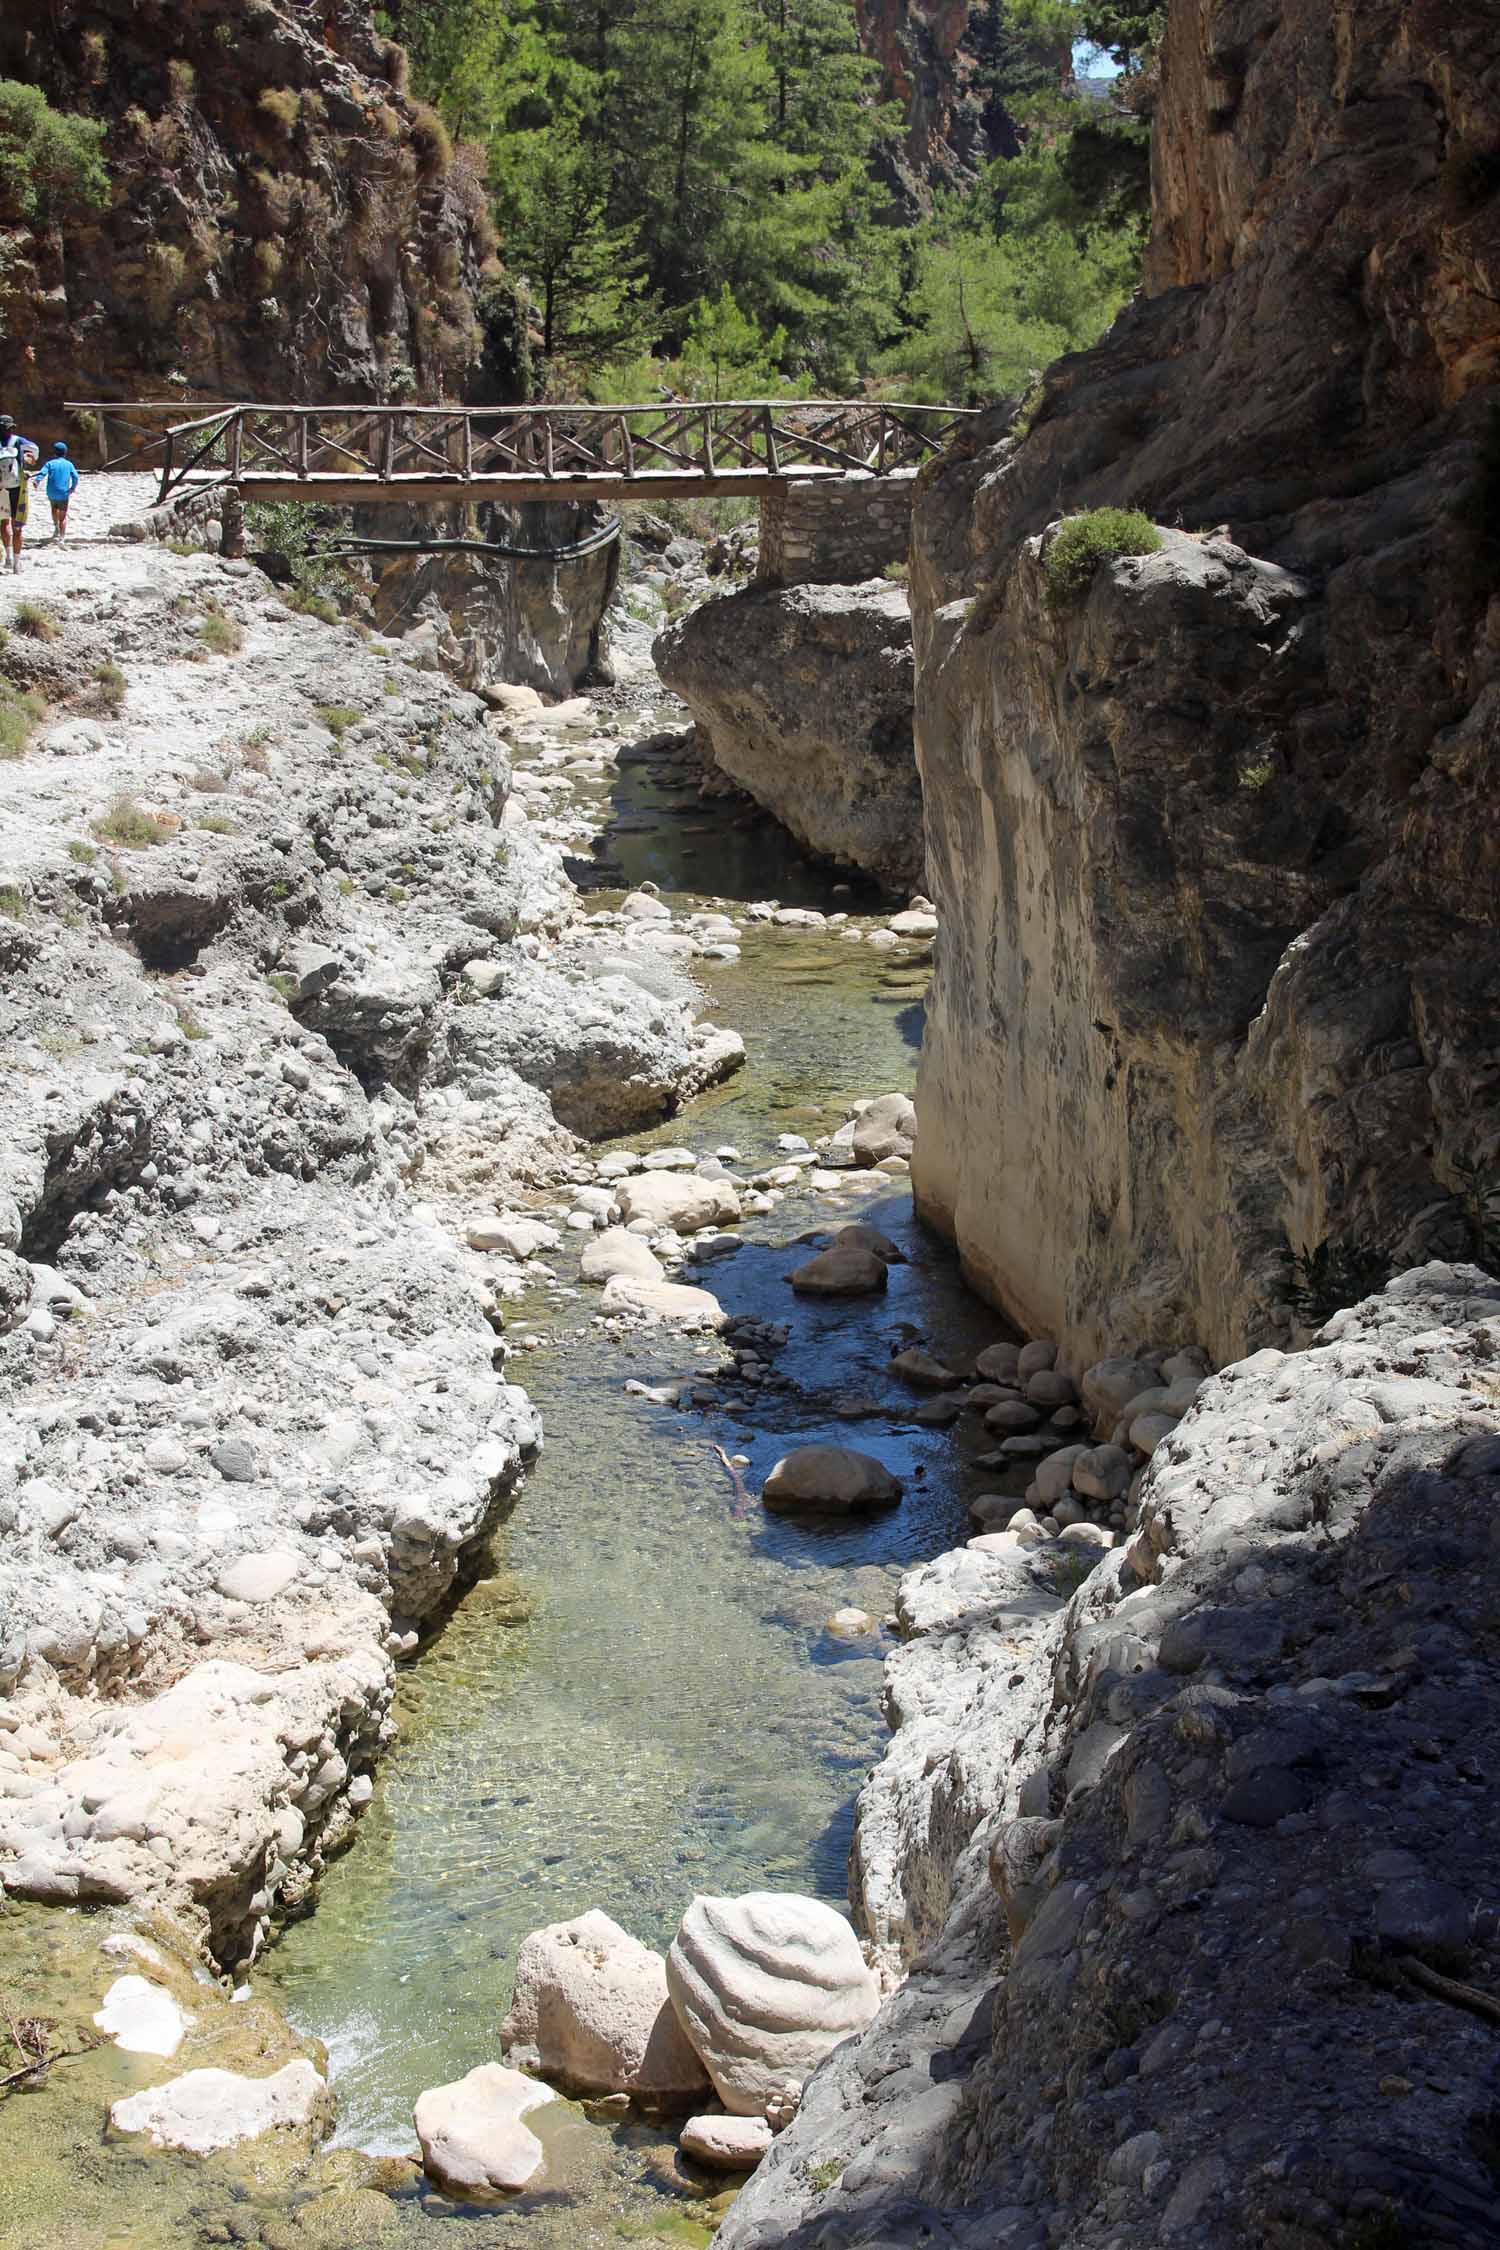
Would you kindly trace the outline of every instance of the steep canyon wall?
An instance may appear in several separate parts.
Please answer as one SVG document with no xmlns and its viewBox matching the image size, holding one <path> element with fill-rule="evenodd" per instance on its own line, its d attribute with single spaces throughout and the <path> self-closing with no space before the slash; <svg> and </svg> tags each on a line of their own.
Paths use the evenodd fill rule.
<svg viewBox="0 0 1500 2250">
<path fill-rule="evenodd" d="M 186 9 L 155 0 L 103 0 L 87 7 L 8 0 L 0 22 L 0 74 L 39 85 L 54 106 L 100 120 L 112 192 L 106 208 L 60 225 L 0 224 L 0 321 L 7 338 L 7 409 L 50 430 L 63 397 L 208 396 L 294 399 L 452 396 L 481 383 L 487 396 L 508 396 L 517 342 L 499 314 L 486 329 L 475 308 L 500 287 L 481 192 L 433 116 L 401 91 L 403 60 L 376 32 L 367 0 L 330 0 L 316 11 L 287 0 L 214 0 Z"/>
<path fill-rule="evenodd" d="M 1153 154 L 1155 220 L 1144 291 L 1100 345 L 1050 371 L 1024 437 L 997 424 L 923 476 L 912 539 L 918 747 L 943 938 L 922 1073 L 915 1190 L 987 1294 L 1082 1357 L 1131 1335 L 1194 1333 L 1220 1359 L 1285 1334 L 1287 1250 L 1330 1242 L 1411 1260 L 1483 1249 L 1500 1145 L 1500 1087 L 1491 1034 L 1500 987 L 1500 841 L 1489 813 L 1500 698 L 1492 417 L 1500 390 L 1500 73 L 1490 12 L 1479 6 L 1173 0 Z M 1060 515 L 1106 503 L 1139 506 L 1168 530 L 1160 554 L 1102 566 L 1081 604 L 1048 603 L 1045 528 Z"/>
</svg>

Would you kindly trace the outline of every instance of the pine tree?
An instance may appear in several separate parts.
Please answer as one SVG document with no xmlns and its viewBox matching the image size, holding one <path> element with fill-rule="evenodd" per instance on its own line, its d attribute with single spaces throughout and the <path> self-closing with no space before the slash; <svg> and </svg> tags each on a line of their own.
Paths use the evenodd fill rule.
<svg viewBox="0 0 1500 2250">
<path fill-rule="evenodd" d="M 611 186 L 608 165 L 576 115 L 565 113 L 546 127 L 511 136 L 505 149 L 498 206 L 509 266 L 529 284 L 542 324 L 541 348 L 547 361 L 598 358 L 637 349 L 654 325 L 657 310 L 645 287 L 644 270 L 633 228 L 613 225 L 609 217 Z"/>
</svg>

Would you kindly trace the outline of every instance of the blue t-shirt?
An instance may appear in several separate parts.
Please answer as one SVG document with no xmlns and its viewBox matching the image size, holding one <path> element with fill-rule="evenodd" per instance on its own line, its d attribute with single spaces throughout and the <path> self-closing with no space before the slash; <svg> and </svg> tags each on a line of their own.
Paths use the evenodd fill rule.
<svg viewBox="0 0 1500 2250">
<path fill-rule="evenodd" d="M 48 502 L 59 505 L 67 501 L 79 482 L 79 473 L 70 459 L 59 457 L 48 461 L 45 468 L 45 491 Z"/>
</svg>

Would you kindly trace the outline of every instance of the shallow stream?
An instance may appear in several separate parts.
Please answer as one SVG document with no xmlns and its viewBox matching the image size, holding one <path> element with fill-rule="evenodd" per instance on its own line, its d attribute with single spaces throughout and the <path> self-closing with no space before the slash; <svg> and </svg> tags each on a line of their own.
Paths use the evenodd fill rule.
<svg viewBox="0 0 1500 2250">
<path fill-rule="evenodd" d="M 885 1737 L 879 1706 L 884 1635 L 841 1641 L 825 1623 L 844 1604 L 884 1616 L 902 1569 L 962 1538 L 975 1477 L 950 1433 L 922 1426 L 885 1363 L 905 1340 L 961 1356 L 994 1339 L 998 1321 L 963 1289 L 948 1251 L 915 1223 L 903 1181 L 865 1198 L 791 1190 L 774 1214 L 744 1224 L 745 1246 L 699 1274 L 728 1311 L 791 1324 L 777 1367 L 793 1387 L 677 1408 L 624 1390 L 709 1376 L 717 1348 L 664 1332 L 615 1336 L 594 1325 L 598 1295 L 572 1286 L 574 1237 L 555 1260 L 556 1280 L 507 1312 L 507 1330 L 543 1338 L 513 1368 L 542 1408 L 547 1443 L 481 1579 L 400 1683 L 400 1730 L 353 1848 L 325 1877 L 317 1910 L 257 1965 L 253 1985 L 328 2046 L 342 2143 L 379 2154 L 409 2154 L 413 2097 L 496 2056 L 517 1944 L 534 1927 L 600 1906 L 644 1941 L 664 1947 L 693 1892 L 786 1887 L 842 1904 L 855 1794 Z M 912 1085 L 927 960 L 813 931 L 748 925 L 738 959 L 694 963 L 717 1020 L 744 1034 L 747 1068 L 646 1140 L 737 1149 L 748 1171 L 778 1162 L 777 1135 L 828 1131 L 856 1098 Z M 529 2119 L 549 2151 L 545 2187 L 499 2208 L 458 2207 L 407 2174 L 372 2241 L 595 2245 L 636 2238 L 702 2244 L 726 2197 L 723 2181 L 684 2170 L 669 2131 L 556 2103 Z M 871 917 L 879 902 L 806 863 L 769 819 L 730 825 L 638 764 L 578 799 L 609 833 L 610 881 L 656 881 L 675 913 L 763 897 Z M 769 1514 L 740 1498 L 715 1449 L 741 1457 L 751 1493 L 789 1443 L 851 1442 L 885 1460 L 907 1483 L 900 1509 L 827 1527 Z M 906 1251 L 884 1297 L 822 1304 L 797 1299 L 785 1281 L 802 1233 L 869 1216 Z M 112 2238 L 121 2248 L 193 2241 L 328 2242 L 292 2204 L 279 2219 L 252 2196 L 235 2231 L 161 2232 L 160 2214 Z"/>
</svg>

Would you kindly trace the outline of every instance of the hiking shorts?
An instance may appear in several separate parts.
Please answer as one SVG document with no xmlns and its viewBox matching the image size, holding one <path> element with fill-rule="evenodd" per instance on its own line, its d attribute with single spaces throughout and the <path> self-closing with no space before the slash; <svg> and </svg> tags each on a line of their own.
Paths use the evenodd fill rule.
<svg viewBox="0 0 1500 2250">
<path fill-rule="evenodd" d="M 21 482 L 16 486 L 0 492 L 0 504 L 8 503 L 9 520 L 13 525 L 22 526 L 27 522 L 29 499 L 29 482 L 24 476 Z"/>
</svg>

